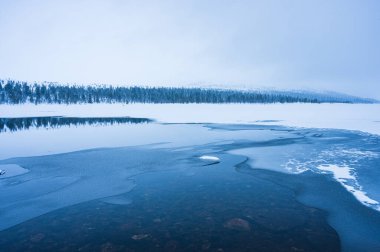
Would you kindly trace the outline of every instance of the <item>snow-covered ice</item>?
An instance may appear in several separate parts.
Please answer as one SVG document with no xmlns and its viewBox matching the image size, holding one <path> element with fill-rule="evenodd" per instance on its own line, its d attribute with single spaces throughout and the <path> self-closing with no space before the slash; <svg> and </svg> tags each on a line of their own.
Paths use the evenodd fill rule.
<svg viewBox="0 0 380 252">
<path fill-rule="evenodd" d="M 319 165 L 318 168 L 319 170 L 331 172 L 336 180 L 340 181 L 353 180 L 356 178 L 352 175 L 352 171 L 353 169 L 347 166 L 341 166 L 329 164 L 327 165 Z"/>
<path fill-rule="evenodd" d="M 368 197 L 367 193 L 363 191 L 362 187 L 358 183 L 356 178 L 353 173 L 353 169 L 345 165 L 341 166 L 332 164 L 325 165 L 319 165 L 317 168 L 322 171 L 329 172 L 333 174 L 335 180 L 337 181 L 356 197 L 362 204 L 369 206 L 374 205 L 376 209 L 380 211 L 380 207 L 379 202 L 375 200 Z"/>
<path fill-rule="evenodd" d="M 357 130 L 374 134 L 380 134 L 380 104 L 311 104 L 295 103 L 293 104 L 80 104 L 72 105 L 44 104 L 0 105 L 0 117 L 20 117 L 43 116 L 62 116 L 85 117 L 114 117 L 125 116 L 156 119 L 157 121 L 167 123 L 230 123 L 237 124 L 241 123 L 250 124 L 260 124 L 275 125 L 279 124 L 287 126 L 314 128 L 329 128 L 353 130 Z"/>
</svg>

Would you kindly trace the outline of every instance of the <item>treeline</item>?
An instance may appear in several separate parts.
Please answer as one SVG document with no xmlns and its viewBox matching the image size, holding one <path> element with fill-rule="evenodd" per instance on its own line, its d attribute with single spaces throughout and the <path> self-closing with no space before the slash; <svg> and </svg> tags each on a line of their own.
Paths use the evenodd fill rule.
<svg viewBox="0 0 380 252">
<path fill-rule="evenodd" d="M 11 104 L 32 103 L 36 104 L 45 103 L 70 104 L 85 103 L 295 103 L 299 102 L 306 103 L 319 103 L 323 102 L 342 103 L 372 103 L 373 100 L 347 96 L 338 96 L 324 95 L 319 93 L 274 91 L 270 92 L 212 89 L 175 87 L 136 87 L 92 86 L 67 85 L 48 83 L 30 83 L 11 80 L 0 80 L 0 104 Z"/>
</svg>

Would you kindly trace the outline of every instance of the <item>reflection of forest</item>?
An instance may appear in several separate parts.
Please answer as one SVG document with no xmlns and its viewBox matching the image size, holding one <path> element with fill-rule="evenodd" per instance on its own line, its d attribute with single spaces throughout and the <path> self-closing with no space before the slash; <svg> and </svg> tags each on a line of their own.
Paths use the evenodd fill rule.
<svg viewBox="0 0 380 252">
<path fill-rule="evenodd" d="M 51 117 L 36 117 L 14 118 L 0 118 L 0 132 L 26 130 L 30 128 L 38 128 L 42 127 L 47 128 L 57 128 L 62 126 L 93 125 L 102 125 L 125 124 L 133 124 L 148 123 L 153 121 L 151 119 L 143 118 L 117 117 L 119 118 L 101 118 L 103 117 L 95 118 L 88 118 L 66 117 L 62 117 L 55 116 Z"/>
</svg>

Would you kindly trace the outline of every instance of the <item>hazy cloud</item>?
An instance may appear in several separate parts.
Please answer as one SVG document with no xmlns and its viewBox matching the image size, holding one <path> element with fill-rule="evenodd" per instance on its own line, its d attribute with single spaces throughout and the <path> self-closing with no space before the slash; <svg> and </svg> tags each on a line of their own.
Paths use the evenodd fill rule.
<svg viewBox="0 0 380 252">
<path fill-rule="evenodd" d="M 223 85 L 251 87 L 300 88 L 328 89 L 366 96 L 380 98 L 380 2 L 367 0 L 323 1 L 284 0 L 272 1 L 137 1 L 106 0 L 92 1 L 68 0 L 64 1 L 34 0 L 1 0 L 0 5 L 0 77 L 24 80 L 96 83 L 155 85 Z"/>
</svg>

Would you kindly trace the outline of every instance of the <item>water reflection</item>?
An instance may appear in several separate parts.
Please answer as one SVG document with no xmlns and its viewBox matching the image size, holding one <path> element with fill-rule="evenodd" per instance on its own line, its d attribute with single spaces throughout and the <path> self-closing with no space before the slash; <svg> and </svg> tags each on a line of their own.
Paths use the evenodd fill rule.
<svg viewBox="0 0 380 252">
<path fill-rule="evenodd" d="M 13 132 L 15 131 L 26 130 L 30 128 L 58 128 L 62 126 L 92 125 L 103 125 L 126 124 L 134 124 L 149 123 L 153 120 L 146 118 L 117 117 L 111 118 L 98 117 L 84 118 L 73 117 L 51 116 L 47 116 L 45 117 L 35 117 L 13 118 L 0 118 L 0 133 L 9 131 Z"/>
</svg>

